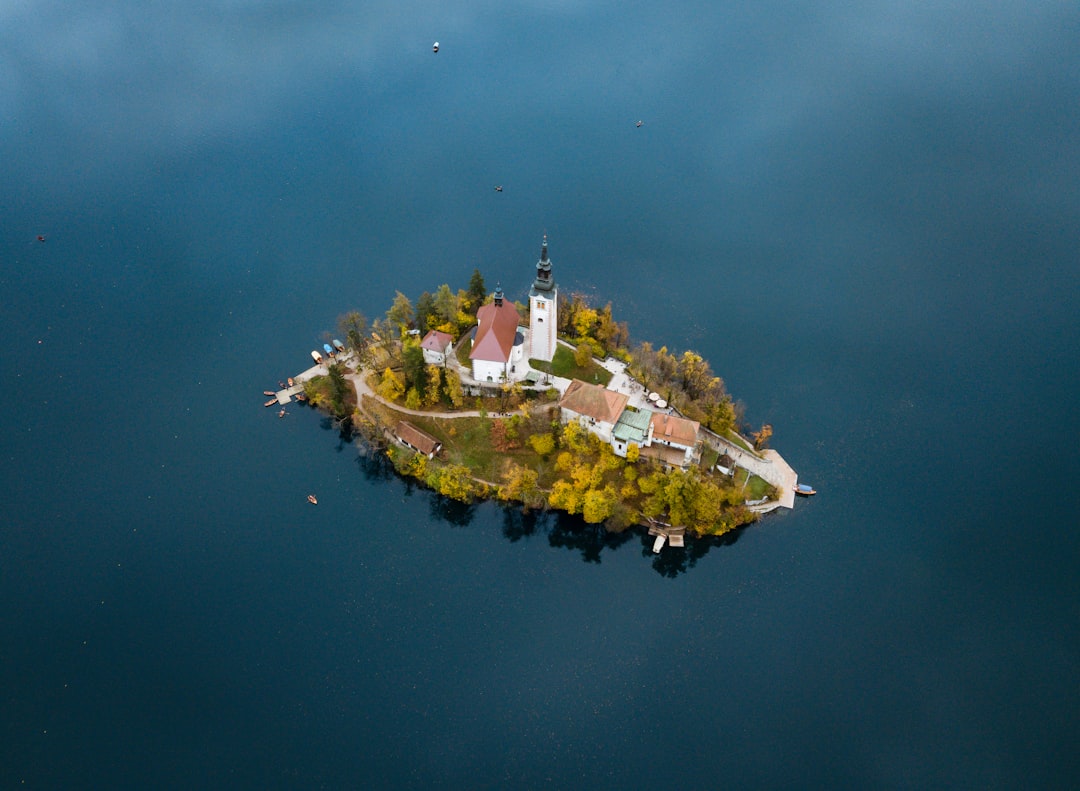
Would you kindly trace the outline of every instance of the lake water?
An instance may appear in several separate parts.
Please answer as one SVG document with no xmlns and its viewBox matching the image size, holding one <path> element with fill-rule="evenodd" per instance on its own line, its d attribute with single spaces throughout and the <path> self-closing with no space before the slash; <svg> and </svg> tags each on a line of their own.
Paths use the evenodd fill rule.
<svg viewBox="0 0 1080 791">
<path fill-rule="evenodd" d="M 1065 3 L 926 4 L 633 3 L 328 3 L 85 4 L 34 0 L 0 9 L 0 249 L 3 475 L 0 479 L 0 786 L 35 788 L 367 788 L 1066 787 L 1075 784 L 1080 716 L 1080 544 L 1075 525 L 1080 213 L 1080 10 Z M 490 503 L 462 508 L 396 478 L 308 409 L 278 421 L 259 393 L 300 369 L 342 312 L 382 313 L 398 289 L 413 297 L 444 282 L 463 288 L 474 266 L 518 300 L 528 289 L 545 232 L 560 287 L 610 301 L 635 338 L 701 352 L 745 406 L 748 423 L 774 425 L 773 444 L 819 494 L 726 540 L 653 556 L 643 535 L 609 536 L 554 514 L 530 520 Z"/>
</svg>

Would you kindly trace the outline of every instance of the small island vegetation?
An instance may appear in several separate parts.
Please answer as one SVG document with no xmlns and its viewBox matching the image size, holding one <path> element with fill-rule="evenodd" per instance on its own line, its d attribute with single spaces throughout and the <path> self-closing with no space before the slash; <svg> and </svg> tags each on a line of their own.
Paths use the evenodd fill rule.
<svg viewBox="0 0 1080 791">
<path fill-rule="evenodd" d="M 399 291 L 384 315 L 370 322 L 357 310 L 340 316 L 336 330 L 345 340 L 346 352 L 326 366 L 327 373 L 306 378 L 303 389 L 310 404 L 349 422 L 366 440 L 384 449 L 399 474 L 419 480 L 440 494 L 461 502 L 490 497 L 530 510 L 556 508 L 617 532 L 642 523 L 680 526 L 696 536 L 719 535 L 759 518 L 757 505 L 778 498 L 778 488 L 733 462 L 727 453 L 755 453 L 738 432 L 739 410 L 706 360 L 690 349 L 678 354 L 644 341 L 631 348 L 627 325 L 614 319 L 610 303 L 595 309 L 583 295 L 558 296 L 558 344 L 550 360 L 528 359 L 529 377 L 502 381 L 480 381 L 470 376 L 470 350 L 480 308 L 501 299 L 501 291 L 489 294 L 480 271 L 475 269 L 467 288 L 454 291 L 446 283 L 412 301 Z M 668 402 L 665 414 L 705 433 L 683 456 L 638 442 L 620 443 L 591 429 L 596 419 L 567 419 L 555 382 L 574 380 L 603 389 L 613 380 L 613 368 L 623 372 L 624 385 Z M 393 429 L 404 421 L 431 439 L 437 449 L 427 454 L 404 444 Z M 657 416 L 627 405 L 622 414 L 639 427 Z M 754 434 L 754 448 L 763 448 L 773 430 L 767 424 Z M 528 324 L 529 306 L 512 303 L 521 324 Z"/>
</svg>

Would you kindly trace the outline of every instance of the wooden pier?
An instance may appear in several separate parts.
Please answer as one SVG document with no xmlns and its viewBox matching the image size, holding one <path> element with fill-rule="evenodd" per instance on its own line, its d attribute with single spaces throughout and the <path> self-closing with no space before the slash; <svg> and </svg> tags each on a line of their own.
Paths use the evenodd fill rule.
<svg viewBox="0 0 1080 791">
<path fill-rule="evenodd" d="M 653 520 L 653 522 L 648 531 L 649 535 L 655 536 L 652 552 L 658 554 L 666 543 L 673 547 L 684 547 L 684 543 L 686 528 L 673 526 Z"/>
</svg>

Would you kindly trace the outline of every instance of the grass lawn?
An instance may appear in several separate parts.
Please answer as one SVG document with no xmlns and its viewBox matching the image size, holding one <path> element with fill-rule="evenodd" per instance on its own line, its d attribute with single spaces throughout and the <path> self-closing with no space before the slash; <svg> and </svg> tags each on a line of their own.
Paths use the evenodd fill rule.
<svg viewBox="0 0 1080 791">
<path fill-rule="evenodd" d="M 547 372 L 559 377 L 570 379 L 578 379 L 587 382 L 606 386 L 610 381 L 612 374 L 591 359 L 587 365 L 580 367 L 576 364 L 573 351 L 565 346 L 557 345 L 552 362 L 536 360 L 529 360 L 530 366 L 536 370 Z"/>
<path fill-rule="evenodd" d="M 490 442 L 490 430 L 491 418 L 472 417 L 462 418 L 438 418 L 407 415 L 386 407 L 372 399 L 366 399 L 364 408 L 380 411 L 388 425 L 392 427 L 401 419 L 406 420 L 440 441 L 444 449 L 441 454 L 449 463 L 463 465 L 469 468 L 476 477 L 499 484 L 512 463 L 536 469 L 540 476 L 540 485 L 545 488 L 551 486 L 554 480 L 554 458 L 547 460 L 535 453 L 527 443 L 522 442 L 522 447 L 502 452 L 493 449 Z"/>
</svg>

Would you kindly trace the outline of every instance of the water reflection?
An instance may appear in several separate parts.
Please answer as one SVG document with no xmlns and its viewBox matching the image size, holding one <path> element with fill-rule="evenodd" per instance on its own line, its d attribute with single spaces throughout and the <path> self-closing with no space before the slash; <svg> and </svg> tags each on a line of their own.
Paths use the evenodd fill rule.
<svg viewBox="0 0 1080 791">
<path fill-rule="evenodd" d="M 743 532 L 738 530 L 719 537 L 687 538 L 685 548 L 666 546 L 658 554 L 652 551 L 654 539 L 643 527 L 630 528 L 620 533 L 610 532 L 601 525 L 587 524 L 581 517 L 553 511 L 523 510 L 520 506 L 499 504 L 502 522 L 501 533 L 507 541 L 514 543 L 530 537 L 546 535 L 550 547 L 577 552 L 585 563 L 601 563 L 604 551 L 614 551 L 636 541 L 642 556 L 650 560 L 653 570 L 664 577 L 675 578 L 691 569 L 715 547 L 732 546 Z M 479 510 L 481 503 L 462 503 L 433 492 L 416 480 L 399 476 L 385 453 L 356 435 L 357 464 L 366 480 L 382 483 L 394 480 L 404 487 L 404 497 L 417 493 L 428 498 L 429 512 L 432 519 L 457 528 L 469 527 Z M 334 420 L 323 420 L 324 428 L 333 427 Z"/>
<path fill-rule="evenodd" d="M 476 512 L 477 504 L 459 502 L 438 494 L 431 492 L 429 503 L 431 517 L 437 521 L 442 521 L 454 527 L 467 527 L 472 521 Z"/>
</svg>

